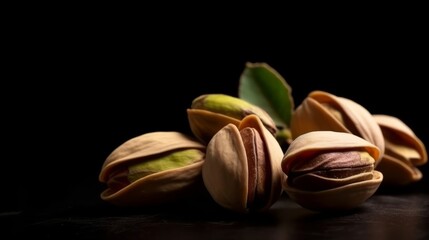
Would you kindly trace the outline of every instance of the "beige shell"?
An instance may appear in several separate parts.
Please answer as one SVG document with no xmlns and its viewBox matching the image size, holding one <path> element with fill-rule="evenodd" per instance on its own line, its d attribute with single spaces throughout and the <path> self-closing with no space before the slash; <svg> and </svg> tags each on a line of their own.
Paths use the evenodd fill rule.
<svg viewBox="0 0 429 240">
<path fill-rule="evenodd" d="M 230 117 L 226 115 L 205 110 L 197 109 L 187 109 L 188 120 L 190 125 L 191 130 L 195 136 L 195 137 L 199 139 L 202 143 L 207 144 L 211 139 L 220 129 L 229 124 L 233 124 L 238 127 L 241 120 Z"/>
<path fill-rule="evenodd" d="M 283 188 L 290 198 L 302 206 L 309 209 L 318 211 L 339 210 L 344 210 L 356 207 L 373 195 L 380 185 L 383 178 L 383 173 L 373 170 L 371 179 L 348 183 L 342 179 L 331 179 L 331 181 L 339 181 L 340 186 L 325 190 L 313 191 L 298 189 L 290 185 L 287 177 L 283 183 Z M 321 153 L 336 151 L 358 151 L 367 152 L 374 160 L 379 158 L 380 152 L 377 146 L 355 135 L 349 133 L 329 131 L 314 131 L 301 135 L 292 141 L 282 160 L 281 165 L 283 172 L 288 175 L 295 164 L 301 161 L 305 161 L 316 156 Z M 346 185 L 341 185 L 341 180 Z"/>
<path fill-rule="evenodd" d="M 187 166 L 151 174 L 131 183 L 122 189 L 116 190 L 108 188 L 101 193 L 101 198 L 106 201 L 121 206 L 144 206 L 161 204 L 173 201 L 179 197 L 194 190 L 195 187 L 202 186 L 201 169 L 204 159 L 201 160 Z M 192 138 L 182 133 L 173 131 L 171 132 L 153 132 L 144 134 L 131 139 L 127 141 L 114 150 L 107 158 L 103 164 L 99 177 L 99 181 L 105 183 L 109 180 L 109 176 L 117 169 L 137 161 L 143 161 L 157 155 L 171 151 L 182 149 L 198 149 L 205 153 L 205 146 Z"/>
<path fill-rule="evenodd" d="M 312 131 L 331 131 L 351 133 L 364 139 L 372 143 L 378 147 L 380 151 L 380 156 L 376 159 L 376 165 L 378 164 L 384 152 L 385 145 L 383 136 L 380 128 L 370 112 L 359 104 L 347 98 L 339 97 L 324 91 L 313 91 L 307 96 L 301 104 L 297 107 L 292 116 L 290 129 L 293 139 L 305 133 Z"/>
<path fill-rule="evenodd" d="M 282 192 L 282 179 L 285 177 L 280 168 L 280 164 L 283 154 L 282 149 L 274 137 L 263 125 L 260 119 L 255 115 L 249 115 L 243 119 L 239 127 L 233 124 L 228 124 L 215 134 L 207 146 L 206 158 L 202 168 L 203 180 L 208 191 L 215 201 L 220 205 L 228 209 L 239 212 L 264 211 L 270 208 L 273 203 L 277 201 Z M 247 200 L 249 192 L 249 170 L 245 147 L 239 131 L 247 126 L 256 129 L 262 138 L 262 141 L 266 150 L 265 163 L 269 164 L 269 170 L 262 174 L 269 174 L 268 186 L 265 190 L 264 195 L 264 200 L 261 205 L 256 208 L 247 205 Z"/>
<path fill-rule="evenodd" d="M 382 160 L 376 169 L 383 173 L 384 176 L 383 185 L 402 186 L 421 180 L 423 176 L 421 172 L 417 167 L 426 164 L 428 160 L 427 152 L 424 144 L 404 122 L 393 116 L 379 114 L 375 114 L 374 117 L 377 122 L 380 126 L 386 143 L 386 150 Z M 402 156 L 401 153 L 405 153 Z"/>
<path fill-rule="evenodd" d="M 374 176 L 372 180 L 364 181 L 342 186 L 337 188 L 316 192 L 304 191 L 288 186 L 287 181 L 284 182 L 284 188 L 290 198 L 303 207 L 315 211 L 342 211 L 352 209 L 357 207 L 363 203 L 375 193 L 383 179 L 383 175 L 379 171 L 374 171 Z"/>
<path fill-rule="evenodd" d="M 199 139 L 202 143 L 206 144 L 210 141 L 214 134 L 229 123 L 239 126 L 241 120 L 248 115 L 257 115 L 265 127 L 274 135 L 277 133 L 277 128 L 274 121 L 268 113 L 261 108 L 242 99 L 228 95 L 222 94 L 203 94 L 194 99 L 190 108 L 187 109 L 188 120 L 191 130 L 197 139 Z"/>
</svg>

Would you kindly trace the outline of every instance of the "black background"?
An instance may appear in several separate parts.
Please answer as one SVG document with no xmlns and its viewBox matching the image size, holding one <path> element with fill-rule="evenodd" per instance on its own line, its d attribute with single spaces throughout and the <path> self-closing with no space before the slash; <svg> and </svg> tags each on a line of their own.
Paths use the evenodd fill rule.
<svg viewBox="0 0 429 240">
<path fill-rule="evenodd" d="M 324 90 L 360 103 L 371 112 L 393 115 L 404 121 L 424 143 L 429 143 L 427 108 L 427 39 L 419 15 L 403 17 L 400 13 L 378 18 L 378 14 L 348 16 L 347 12 L 339 16 L 308 20 L 306 16 L 287 18 L 288 10 L 276 21 L 278 25 L 260 23 L 259 18 L 232 24 L 229 20 L 215 25 L 224 18 L 200 23 L 197 17 L 175 17 L 161 22 L 159 18 L 137 16 L 87 19 L 73 13 L 66 19 L 56 16 L 36 21 L 26 20 L 9 37 L 11 45 L 6 67 L 8 84 L 3 86 L 3 133 L 2 199 L 1 210 L 5 212 L 61 207 L 90 206 L 102 204 L 98 194 L 105 188 L 98 181 L 98 174 L 105 159 L 112 150 L 130 138 L 152 131 L 180 131 L 189 133 L 186 111 L 195 97 L 207 93 L 223 93 L 237 96 L 239 78 L 247 62 L 265 62 L 278 71 L 290 84 L 296 107 L 311 90 Z M 428 166 L 422 168 L 425 177 L 419 186 L 427 186 Z"/>
</svg>

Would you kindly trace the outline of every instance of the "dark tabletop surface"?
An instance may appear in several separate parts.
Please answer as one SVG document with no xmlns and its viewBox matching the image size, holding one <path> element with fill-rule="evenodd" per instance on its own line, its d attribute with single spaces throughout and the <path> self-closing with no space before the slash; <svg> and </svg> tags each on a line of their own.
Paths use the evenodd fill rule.
<svg viewBox="0 0 429 240">
<path fill-rule="evenodd" d="M 429 193 L 422 188 L 424 184 L 416 184 L 396 192 L 386 188 L 381 188 L 369 199 L 357 208 L 343 212 L 328 212 L 324 213 L 307 210 L 294 202 L 285 194 L 270 208 L 268 212 L 255 214 L 240 214 L 223 209 L 207 198 L 203 198 L 193 201 L 185 201 L 172 205 L 147 208 L 129 209 L 121 208 L 102 202 L 96 194 L 87 192 L 83 188 L 76 191 L 76 195 L 66 202 L 45 208 L 3 213 L 0 218 L 3 231 L 7 237 L 1 239 L 20 239 L 20 237 L 38 237 L 45 239 L 199 239 L 319 239 L 429 239 Z"/>
</svg>

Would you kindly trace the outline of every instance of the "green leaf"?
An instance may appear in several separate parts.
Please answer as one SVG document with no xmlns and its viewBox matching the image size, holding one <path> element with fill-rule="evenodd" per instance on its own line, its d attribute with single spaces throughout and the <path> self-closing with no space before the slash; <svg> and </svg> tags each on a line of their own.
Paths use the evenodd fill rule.
<svg viewBox="0 0 429 240">
<path fill-rule="evenodd" d="M 247 62 L 244 70 L 240 77 L 238 97 L 243 99 L 265 110 L 272 118 L 280 130 L 281 129 L 289 129 L 291 118 L 294 108 L 294 102 L 291 93 L 292 90 L 284 78 L 275 70 L 266 63 L 253 63 Z"/>
</svg>

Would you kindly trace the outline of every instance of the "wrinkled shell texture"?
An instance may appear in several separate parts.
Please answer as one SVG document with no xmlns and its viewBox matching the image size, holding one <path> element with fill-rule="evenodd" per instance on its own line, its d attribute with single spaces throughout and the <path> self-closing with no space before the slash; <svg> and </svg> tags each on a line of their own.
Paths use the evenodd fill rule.
<svg viewBox="0 0 429 240">
<path fill-rule="evenodd" d="M 213 136 L 207 147 L 206 158 L 202 168 L 203 181 L 209 193 L 218 204 L 228 209 L 239 212 L 260 211 L 267 210 L 280 196 L 282 192 L 282 185 L 283 174 L 280 167 L 280 163 L 283 153 L 279 145 L 274 137 L 262 124 L 258 117 L 249 115 L 245 117 L 239 127 L 232 124 L 226 126 Z M 247 202 L 249 191 L 249 171 L 245 147 L 239 131 L 246 127 L 251 127 L 257 130 L 261 136 L 267 153 L 264 160 L 269 164 L 271 177 L 270 175 L 269 189 L 265 189 L 266 198 L 263 206 L 258 209 L 249 209 Z"/>
<path fill-rule="evenodd" d="M 297 107 L 292 116 L 291 123 L 291 130 L 292 138 L 294 139 L 305 133 L 313 131 L 331 131 L 351 133 L 364 139 L 377 146 L 381 153 L 379 157 L 375 159 L 377 165 L 383 155 L 385 146 L 383 135 L 379 126 L 371 114 L 361 105 L 349 99 L 336 96 L 327 92 L 319 91 L 313 91 L 307 96 L 301 104 Z M 329 110 L 327 106 L 335 110 L 341 116 L 337 116 L 333 112 Z"/>
<path fill-rule="evenodd" d="M 423 176 L 421 172 L 417 167 L 426 164 L 428 159 L 426 149 L 423 143 L 407 125 L 398 118 L 388 115 L 376 114 L 374 117 L 381 128 L 386 141 L 386 150 L 381 162 L 376 168 L 383 173 L 384 177 L 383 184 L 393 186 L 403 186 L 421 180 Z"/>
<path fill-rule="evenodd" d="M 155 205 L 174 200 L 184 192 L 189 191 L 195 187 L 201 179 L 201 169 L 204 158 L 199 161 L 187 166 L 169 170 L 163 171 L 146 176 L 136 181 L 117 191 L 108 188 L 101 193 L 101 198 L 116 205 L 127 206 L 138 206 Z M 108 156 L 103 165 L 99 177 L 100 182 L 106 183 L 109 179 L 110 175 L 117 169 L 122 168 L 134 163 L 147 160 L 154 156 L 171 151 L 182 149 L 198 149 L 205 153 L 205 146 L 199 142 L 190 137 L 178 132 L 154 132 L 141 135 L 131 139 L 122 144 L 118 147 Z"/>
<path fill-rule="evenodd" d="M 314 191 L 300 189 L 290 185 L 287 178 L 283 183 L 283 187 L 289 196 L 299 204 L 306 208 L 318 211 L 335 210 L 341 210 L 353 208 L 361 204 L 375 193 L 379 186 L 383 178 L 382 173 L 377 171 L 371 171 L 373 176 L 369 179 L 365 179 L 349 183 L 343 179 L 327 179 L 334 182 L 339 181 L 339 186 L 329 189 Z M 379 158 L 380 154 L 379 148 L 373 144 L 355 135 L 349 133 L 329 131 L 314 131 L 300 135 L 294 140 L 284 155 L 281 164 L 282 169 L 286 176 L 290 174 L 295 165 L 302 164 L 302 161 L 307 161 L 323 153 L 332 152 L 357 151 L 368 153 L 374 160 Z M 341 181 L 344 181 L 345 185 L 341 185 Z"/>
</svg>

